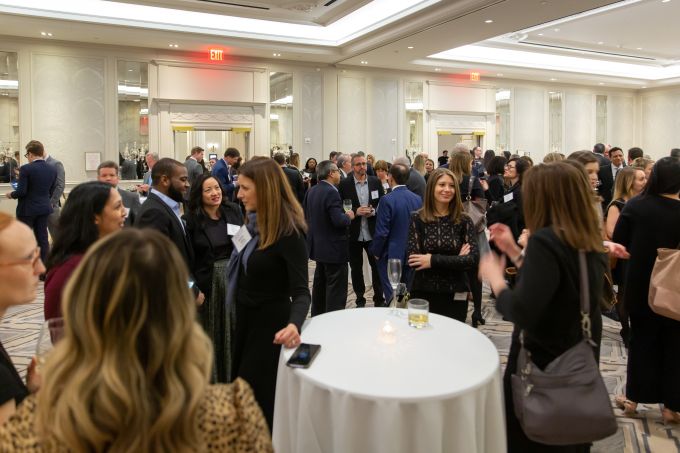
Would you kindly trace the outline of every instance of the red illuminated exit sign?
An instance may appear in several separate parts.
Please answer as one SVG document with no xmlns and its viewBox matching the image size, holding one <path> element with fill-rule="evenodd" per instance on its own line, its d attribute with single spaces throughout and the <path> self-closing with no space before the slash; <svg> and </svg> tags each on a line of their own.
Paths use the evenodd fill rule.
<svg viewBox="0 0 680 453">
<path fill-rule="evenodd" d="M 476 72 L 471 72 L 470 75 L 470 80 L 473 81 L 480 81 L 480 73 Z"/>
<path fill-rule="evenodd" d="M 212 61 L 223 61 L 224 57 L 224 53 L 222 49 L 210 49 L 209 53 L 211 62 Z"/>
</svg>

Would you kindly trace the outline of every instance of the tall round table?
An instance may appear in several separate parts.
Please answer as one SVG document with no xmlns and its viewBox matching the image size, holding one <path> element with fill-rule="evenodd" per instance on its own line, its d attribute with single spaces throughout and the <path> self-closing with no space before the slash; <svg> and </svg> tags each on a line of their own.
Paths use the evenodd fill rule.
<svg viewBox="0 0 680 453">
<path fill-rule="evenodd" d="M 322 345 L 319 354 L 308 369 L 293 369 L 285 365 L 293 350 L 283 350 L 279 361 L 273 428 L 273 442 L 276 453 L 313 453 L 330 452 L 345 453 L 480 452 L 490 453 L 506 451 L 504 416 L 499 356 L 493 344 L 483 334 L 463 323 L 435 314 L 429 314 L 429 327 L 422 329 L 409 328 L 406 317 L 390 316 L 388 308 L 365 308 L 336 311 L 315 317 L 308 321 L 302 332 L 302 342 Z M 386 320 L 390 323 L 394 333 L 384 328 Z"/>
</svg>

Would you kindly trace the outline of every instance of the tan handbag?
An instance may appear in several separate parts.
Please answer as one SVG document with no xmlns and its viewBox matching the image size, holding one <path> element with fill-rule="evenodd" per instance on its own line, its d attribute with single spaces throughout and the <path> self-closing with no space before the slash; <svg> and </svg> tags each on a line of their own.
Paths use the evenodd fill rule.
<svg viewBox="0 0 680 453">
<path fill-rule="evenodd" d="M 648 300 L 650 308 L 659 315 L 680 321 L 680 243 L 677 249 L 671 249 L 661 248 L 657 249 L 658 255 L 651 274 Z"/>
<path fill-rule="evenodd" d="M 472 200 L 471 196 L 474 177 L 470 176 L 469 180 L 467 197 L 463 202 L 463 208 L 465 212 L 471 219 L 475 229 L 475 232 L 479 233 L 484 231 L 486 227 L 486 222 L 487 200 L 484 199 L 480 200 Z"/>
</svg>

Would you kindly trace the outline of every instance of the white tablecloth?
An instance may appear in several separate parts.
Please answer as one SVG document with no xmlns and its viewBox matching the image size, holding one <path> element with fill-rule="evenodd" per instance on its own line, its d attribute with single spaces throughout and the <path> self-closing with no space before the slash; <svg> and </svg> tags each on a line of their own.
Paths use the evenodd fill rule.
<svg viewBox="0 0 680 453">
<path fill-rule="evenodd" d="M 283 350 L 279 364 L 273 430 L 273 442 L 276 453 L 369 453 L 506 452 L 501 378 L 498 353 L 492 343 L 481 333 L 467 325 L 442 316 L 430 314 L 430 327 L 420 330 L 409 327 L 406 318 L 390 315 L 388 308 L 363 308 L 338 311 L 315 317 L 303 327 L 303 342 L 323 345 L 310 369 L 292 369 L 285 365 L 293 350 Z M 392 340 L 380 333 L 386 319 L 396 330 Z"/>
</svg>

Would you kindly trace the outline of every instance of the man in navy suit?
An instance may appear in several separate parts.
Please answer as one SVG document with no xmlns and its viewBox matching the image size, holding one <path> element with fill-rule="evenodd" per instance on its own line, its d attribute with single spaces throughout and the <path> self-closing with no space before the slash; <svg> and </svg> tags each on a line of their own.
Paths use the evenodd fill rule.
<svg viewBox="0 0 680 453">
<path fill-rule="evenodd" d="M 306 221 L 308 225 L 307 242 L 310 258 L 316 262 L 313 285 L 311 315 L 315 316 L 326 312 L 345 309 L 347 297 L 349 252 L 348 251 L 348 227 L 355 216 L 353 211 L 344 212 L 337 186 L 340 181 L 340 174 L 337 165 L 326 159 L 317 165 L 317 175 L 319 182 L 308 191 L 303 203 Z"/>
<path fill-rule="evenodd" d="M 387 275 L 387 264 L 389 259 L 400 259 L 402 263 L 402 281 L 407 281 L 411 270 L 406 262 L 406 251 L 411 212 L 420 209 L 422 205 L 422 199 L 406 187 L 409 176 L 409 167 L 399 163 L 394 163 L 391 168 L 388 178 L 392 191 L 382 198 L 378 207 L 375 232 L 371 246 L 369 250 L 378 261 L 377 265 L 380 276 L 386 304 L 391 300 L 393 291 Z"/>
<path fill-rule="evenodd" d="M 45 162 L 44 155 L 44 148 L 41 142 L 32 139 L 26 146 L 26 157 L 29 163 L 21 167 L 17 189 L 11 193 L 5 194 L 7 198 L 17 199 L 16 218 L 32 228 L 38 244 L 42 261 L 45 262 L 49 251 L 49 247 L 47 223 L 48 217 L 53 211 L 51 199 L 57 185 L 57 169 Z"/>
<path fill-rule="evenodd" d="M 368 253 L 375 230 L 376 212 L 380 199 L 384 194 L 384 189 L 379 179 L 374 176 L 367 176 L 367 160 L 362 154 L 358 153 L 352 157 L 352 173 L 339 184 L 340 197 L 344 200 L 348 199 L 352 201 L 352 209 L 356 216 L 351 224 L 349 232 L 349 254 L 352 284 L 356 297 L 356 307 L 364 307 L 366 302 L 364 295 L 366 289 L 363 275 L 364 251 L 368 254 L 368 259 L 372 273 L 373 288 L 374 292 L 373 298 L 374 306 L 379 307 L 384 304 L 383 294 L 376 263 L 372 254 Z"/>
<path fill-rule="evenodd" d="M 239 151 L 235 148 L 229 147 L 224 154 L 224 158 L 217 161 L 210 174 L 219 181 L 224 189 L 229 201 L 234 201 L 234 194 L 237 184 L 234 180 L 234 175 L 231 168 L 236 162 L 240 156 Z"/>
</svg>

